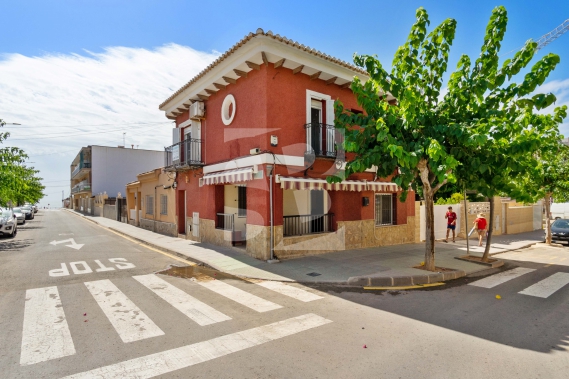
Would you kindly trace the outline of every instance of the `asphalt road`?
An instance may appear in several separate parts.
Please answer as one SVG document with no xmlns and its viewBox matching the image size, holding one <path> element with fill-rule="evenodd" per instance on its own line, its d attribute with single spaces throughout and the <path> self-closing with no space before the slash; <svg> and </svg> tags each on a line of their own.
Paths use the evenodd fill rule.
<svg viewBox="0 0 569 379">
<path fill-rule="evenodd" d="M 557 378 L 567 378 L 569 370 L 568 338 L 569 328 L 569 267 L 564 264 L 564 254 L 569 258 L 569 249 L 541 249 L 539 263 L 533 261 L 536 250 L 513 255 L 503 271 L 494 270 L 429 290 L 395 292 L 350 290 L 339 288 L 309 288 L 296 285 L 272 286 L 266 282 L 252 283 L 197 268 L 180 269 L 176 272 L 187 278 L 155 273 L 174 265 L 185 266 L 183 261 L 150 249 L 67 212 L 39 210 L 36 219 L 21 226 L 16 239 L 0 238 L 0 378 L 125 377 L 190 378 Z"/>
</svg>

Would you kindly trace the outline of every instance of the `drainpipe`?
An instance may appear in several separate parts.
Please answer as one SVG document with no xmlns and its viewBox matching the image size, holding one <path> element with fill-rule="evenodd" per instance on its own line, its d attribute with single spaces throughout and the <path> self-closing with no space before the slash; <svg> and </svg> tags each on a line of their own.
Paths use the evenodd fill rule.
<svg viewBox="0 0 569 379">
<path fill-rule="evenodd" d="M 157 192 L 157 188 L 162 186 L 163 188 L 163 185 L 157 185 L 156 187 L 155 185 L 154 196 L 154 202 L 153 223 L 153 232 L 155 232 L 156 218 L 156 208 L 157 198 L 156 200 Z"/>
<path fill-rule="evenodd" d="M 270 261 L 274 261 L 274 235 L 273 214 L 273 176 L 274 164 L 271 168 L 269 179 L 270 181 Z"/>
</svg>

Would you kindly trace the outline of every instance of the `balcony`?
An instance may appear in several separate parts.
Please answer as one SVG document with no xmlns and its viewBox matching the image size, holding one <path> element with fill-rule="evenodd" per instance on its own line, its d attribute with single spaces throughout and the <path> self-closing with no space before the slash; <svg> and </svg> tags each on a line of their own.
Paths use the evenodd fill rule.
<svg viewBox="0 0 569 379">
<path fill-rule="evenodd" d="M 71 175 L 71 178 L 73 178 L 83 169 L 90 169 L 91 167 L 91 163 L 89 162 L 83 162 L 76 166 Z"/>
<path fill-rule="evenodd" d="M 202 157 L 202 140 L 198 139 L 187 139 L 171 146 L 165 148 L 165 165 L 166 170 L 171 171 L 185 170 L 194 167 L 204 166 L 204 163 Z"/>
<path fill-rule="evenodd" d="M 334 232 L 334 213 L 329 213 L 328 214 L 300 215 L 283 216 L 283 237 L 294 236 L 299 236 L 311 234 Z"/>
<path fill-rule="evenodd" d="M 343 151 L 343 145 L 344 139 L 342 134 L 332 125 L 320 123 L 310 123 L 303 126 L 306 130 L 307 144 L 307 153 L 313 154 L 317 157 L 332 158 L 336 158 L 339 153 Z"/>
<path fill-rule="evenodd" d="M 84 181 L 82 182 L 81 182 L 72 187 L 71 192 L 73 194 L 81 192 L 90 192 L 91 190 L 91 183 L 87 182 L 89 181 Z"/>
</svg>

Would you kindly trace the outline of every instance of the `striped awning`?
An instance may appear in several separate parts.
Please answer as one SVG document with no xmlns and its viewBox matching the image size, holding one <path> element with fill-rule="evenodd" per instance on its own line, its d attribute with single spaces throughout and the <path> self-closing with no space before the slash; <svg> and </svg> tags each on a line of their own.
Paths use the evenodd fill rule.
<svg viewBox="0 0 569 379">
<path fill-rule="evenodd" d="M 245 167 L 247 168 L 242 168 L 212 173 L 204 175 L 202 179 L 203 185 L 213 185 L 227 183 L 236 183 L 241 182 L 248 181 L 253 179 L 254 167 Z"/>
<path fill-rule="evenodd" d="M 329 183 L 323 179 L 291 177 L 276 175 L 276 182 L 281 184 L 281 189 L 296 190 L 325 190 L 348 191 L 358 191 L 395 192 L 399 190 L 395 183 L 381 182 L 369 182 L 365 180 L 345 180 L 339 183 Z"/>
</svg>

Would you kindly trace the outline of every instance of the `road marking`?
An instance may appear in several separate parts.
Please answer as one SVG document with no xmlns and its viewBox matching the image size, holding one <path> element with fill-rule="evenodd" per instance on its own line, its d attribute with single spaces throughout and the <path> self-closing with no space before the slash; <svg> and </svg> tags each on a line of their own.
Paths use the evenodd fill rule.
<svg viewBox="0 0 569 379">
<path fill-rule="evenodd" d="M 22 341 L 20 365 L 28 365 L 75 354 L 76 353 L 57 288 L 58 287 L 49 287 L 34 289 L 30 289 L 26 291 Z"/>
<path fill-rule="evenodd" d="M 521 294 L 538 297 L 546 298 L 560 289 L 569 283 L 569 273 L 558 272 L 545 279 L 519 292 Z"/>
<path fill-rule="evenodd" d="M 282 306 L 261 298 L 230 285 L 222 281 L 211 278 L 208 280 L 197 281 L 198 284 L 234 301 L 252 309 L 258 312 L 265 312 L 281 308 Z"/>
<path fill-rule="evenodd" d="M 93 296 L 119 335 L 123 342 L 127 343 L 157 336 L 164 335 L 163 331 L 123 293 L 108 279 L 84 283 Z"/>
<path fill-rule="evenodd" d="M 281 282 L 271 281 L 261 281 L 254 283 L 263 287 L 286 296 L 288 296 L 303 302 L 308 302 L 316 300 L 323 299 L 323 297 L 317 295 L 302 289 Z"/>
<path fill-rule="evenodd" d="M 59 244 L 64 243 L 71 242 L 71 244 L 70 245 L 66 245 L 64 246 L 72 248 L 76 250 L 82 249 L 81 248 L 85 245 L 83 244 L 78 244 L 73 240 L 75 239 L 71 238 L 69 239 L 58 241 L 55 240 L 50 242 L 51 245 L 55 246 Z"/>
<path fill-rule="evenodd" d="M 137 358 L 85 372 L 68 376 L 62 379 L 99 378 L 113 379 L 132 378 L 150 378 L 168 373 L 208 361 L 243 350 L 331 323 L 332 321 L 314 314 L 307 314 L 301 316 L 223 336 L 202 342 L 184 346 L 166 351 Z"/>
<path fill-rule="evenodd" d="M 152 291 L 164 300 L 201 326 L 212 324 L 232 319 L 232 318 L 220 312 L 191 296 L 185 292 L 153 274 L 147 275 L 133 276 L 133 278 Z"/>
<path fill-rule="evenodd" d="M 535 269 L 520 267 L 518 267 L 511 270 L 506 271 L 487 277 L 468 284 L 470 285 L 485 288 L 492 288 L 508 281 L 516 278 L 528 273 L 535 271 Z"/>
</svg>

